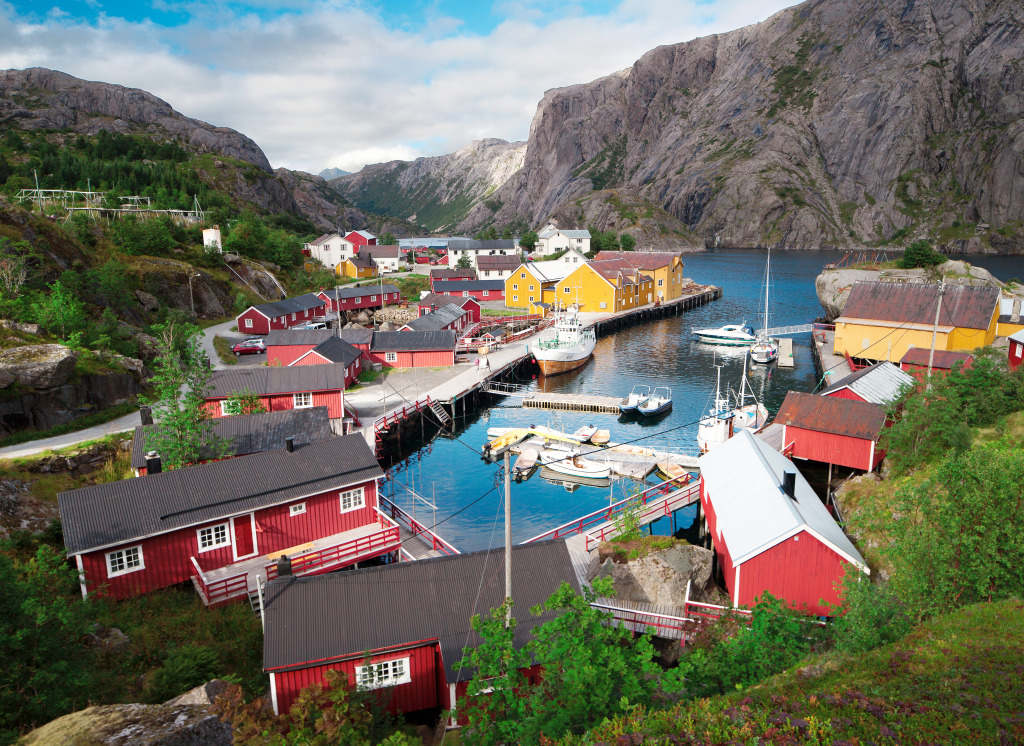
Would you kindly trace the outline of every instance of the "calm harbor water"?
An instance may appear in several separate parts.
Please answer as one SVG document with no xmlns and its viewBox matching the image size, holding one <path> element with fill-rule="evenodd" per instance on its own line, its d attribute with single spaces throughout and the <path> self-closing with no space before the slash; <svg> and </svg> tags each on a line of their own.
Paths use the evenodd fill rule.
<svg viewBox="0 0 1024 746">
<path fill-rule="evenodd" d="M 722 387 L 738 388 L 742 375 L 744 352 L 700 343 L 692 335 L 692 329 L 744 322 L 760 327 L 765 259 L 764 250 L 721 250 L 685 256 L 686 276 L 698 281 L 723 287 L 723 299 L 679 316 L 636 325 L 598 340 L 593 359 L 579 371 L 531 382 L 531 389 L 623 397 L 638 383 L 672 388 L 674 410 L 652 421 L 604 414 L 563 412 L 520 408 L 517 398 L 497 399 L 493 408 L 458 420 L 455 437 L 442 436 L 388 471 L 397 503 L 412 512 L 414 502 L 403 487 L 409 486 L 436 505 L 437 532 L 464 552 L 503 545 L 500 466 L 483 461 L 479 454 L 487 428 L 544 424 L 569 432 L 586 423 L 611 430 L 612 441 L 696 453 L 697 421 L 709 408 L 715 392 L 716 364 L 721 366 Z M 606 487 L 580 486 L 572 490 L 537 473 L 527 481 L 512 485 L 513 542 L 518 543 L 626 496 L 635 483 L 628 480 L 614 481 Z M 772 255 L 770 326 L 806 324 L 823 315 L 813 284 L 824 265 L 841 259 L 842 252 L 778 252 Z M 809 335 L 795 336 L 793 369 L 754 367 L 749 371 L 748 383 L 773 414 L 789 390 L 813 391 L 820 382 L 812 360 Z M 998 278 L 1024 277 L 1024 260 L 1016 257 L 962 257 L 993 272 Z M 417 517 L 430 525 L 436 512 L 422 503 L 416 503 Z M 657 533 L 669 532 L 667 518 L 654 527 Z"/>
</svg>

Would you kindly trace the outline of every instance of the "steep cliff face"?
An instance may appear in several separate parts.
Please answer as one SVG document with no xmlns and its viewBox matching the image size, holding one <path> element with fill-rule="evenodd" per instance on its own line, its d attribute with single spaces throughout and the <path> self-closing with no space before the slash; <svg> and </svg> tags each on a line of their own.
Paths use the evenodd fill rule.
<svg viewBox="0 0 1024 746">
<path fill-rule="evenodd" d="M 496 214 L 478 204 L 459 228 L 464 230 L 521 216 L 536 224 L 590 191 L 613 188 L 663 207 L 711 244 L 742 246 L 771 244 L 789 248 L 834 247 L 933 235 L 957 249 L 1024 251 L 1024 8 L 1015 0 L 811 0 L 762 22 L 730 33 L 654 49 L 629 69 L 587 84 L 546 92 L 534 118 L 522 169 L 493 196 L 502 203 Z"/>
<path fill-rule="evenodd" d="M 454 227 L 475 204 L 491 213 L 501 208 L 501 203 L 489 198 L 521 168 L 526 145 L 522 142 L 510 143 L 496 138 L 473 142 L 453 154 L 419 159 L 411 162 L 397 161 L 367 166 L 357 173 L 330 181 L 346 198 L 362 209 L 404 218 L 434 230 Z"/>
</svg>

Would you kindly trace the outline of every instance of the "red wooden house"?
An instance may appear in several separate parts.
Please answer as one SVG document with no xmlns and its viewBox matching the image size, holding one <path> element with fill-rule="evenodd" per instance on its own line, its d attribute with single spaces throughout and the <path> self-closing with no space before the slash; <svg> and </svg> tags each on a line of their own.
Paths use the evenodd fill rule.
<svg viewBox="0 0 1024 746">
<path fill-rule="evenodd" d="M 826 603 L 839 604 L 835 584 L 843 578 L 848 563 L 867 573 L 866 563 L 793 463 L 747 430 L 742 431 L 701 457 L 701 503 L 715 552 L 731 601 L 738 606 L 751 607 L 766 591 L 813 615 L 831 615 Z"/>
<path fill-rule="evenodd" d="M 912 347 L 904 354 L 899 363 L 901 370 L 913 376 L 920 382 L 926 382 L 930 356 L 932 361 L 932 375 L 947 375 L 960 364 L 965 371 L 973 366 L 974 356 L 969 353 L 943 350 L 936 350 L 932 356 L 930 349 Z"/>
<path fill-rule="evenodd" d="M 248 391 L 256 394 L 268 411 L 276 411 L 326 406 L 333 426 L 337 425 L 344 416 L 344 394 L 346 371 L 345 366 L 329 365 L 279 367 L 275 366 L 236 370 L 222 370 L 212 372 L 209 383 L 210 387 L 206 397 L 207 409 L 213 417 L 230 416 L 234 413 L 226 408 L 228 399 L 233 396 Z"/>
<path fill-rule="evenodd" d="M 457 666 L 466 647 L 477 647 L 481 641 L 470 625 L 473 614 L 484 614 L 504 602 L 503 551 L 499 549 L 391 565 L 313 578 L 279 579 L 269 584 L 264 591 L 264 671 L 269 674 L 272 701 L 275 713 L 287 712 L 302 689 L 322 680 L 327 670 L 345 671 L 351 684 L 381 692 L 381 702 L 391 710 L 405 713 L 438 708 L 458 711 L 474 671 Z M 542 603 L 565 582 L 579 593 L 579 586 L 564 540 L 513 546 L 512 573 L 513 614 L 517 621 L 515 644 L 522 647 L 530 638 L 530 630 L 558 615 L 552 611 L 536 617 L 528 609 Z M 485 583 L 480 591 L 470 579 L 485 574 L 500 581 Z M 533 682 L 539 675 L 539 666 L 523 670 Z M 330 620 L 328 624 L 309 624 L 313 619 Z"/>
<path fill-rule="evenodd" d="M 346 389 L 357 380 L 362 368 L 360 350 L 336 336 L 332 336 L 319 344 L 292 362 L 289 366 L 332 365 L 343 366 L 345 370 L 344 385 Z"/>
<path fill-rule="evenodd" d="M 265 335 L 274 330 L 281 330 L 317 319 L 323 319 L 326 314 L 326 300 L 311 293 L 302 296 L 250 307 L 236 318 L 238 332 L 243 334 L 254 335 Z"/>
<path fill-rule="evenodd" d="M 472 324 L 472 318 L 462 307 L 454 303 L 447 303 L 439 307 L 432 309 L 430 313 L 422 314 L 403 326 L 399 330 L 426 331 L 435 331 L 450 330 L 459 333 Z"/>
<path fill-rule="evenodd" d="M 400 293 L 397 287 L 389 283 L 383 284 L 371 284 L 360 286 L 340 286 L 318 293 L 319 297 L 327 304 L 331 311 L 355 311 L 379 308 L 400 302 Z"/>
<path fill-rule="evenodd" d="M 322 342 L 337 334 L 335 330 L 327 329 L 272 331 L 264 339 L 268 366 L 287 366 Z"/>
<path fill-rule="evenodd" d="M 295 447 L 333 437 L 326 406 L 319 406 L 307 409 L 296 409 L 253 414 L 244 414 L 214 419 L 214 435 L 230 440 L 231 449 L 229 457 L 279 449 L 286 446 L 285 439 L 292 436 Z M 152 458 L 152 448 L 147 445 L 146 436 L 153 429 L 152 425 L 135 427 L 132 443 L 131 465 L 137 476 L 145 476 L 148 471 L 147 460 Z"/>
<path fill-rule="evenodd" d="M 501 280 L 474 280 L 470 281 L 448 280 L 433 280 L 432 285 L 432 291 L 437 294 L 466 297 L 472 297 L 479 301 L 494 300 L 503 300 L 505 296 L 505 282 Z"/>
<path fill-rule="evenodd" d="M 439 268 L 430 270 L 430 278 L 432 286 L 435 281 L 474 281 L 478 279 L 476 271 L 469 268 Z"/>
<path fill-rule="evenodd" d="M 410 331 L 374 332 L 370 348 L 365 357 L 372 363 L 379 363 L 387 367 L 403 368 L 420 367 L 437 367 L 454 365 L 458 340 L 458 333 L 445 329 L 444 331 Z"/>
<path fill-rule="evenodd" d="M 1008 357 L 1009 366 L 1011 370 L 1015 370 L 1024 360 L 1024 331 L 1018 331 L 1008 337 L 1009 342 Z"/>
<path fill-rule="evenodd" d="M 820 392 L 822 396 L 842 398 L 882 405 L 887 405 L 897 399 L 904 387 L 914 384 L 914 378 L 890 362 L 882 361 L 861 369 L 849 375 Z"/>
<path fill-rule="evenodd" d="M 377 244 L 377 238 L 368 232 L 360 230 L 353 230 L 344 236 L 344 239 L 352 244 L 356 253 L 359 252 L 360 247 L 364 246 Z"/>
<path fill-rule="evenodd" d="M 452 303 L 460 307 L 469 314 L 469 320 L 474 323 L 479 322 L 481 317 L 481 305 L 473 298 L 450 295 L 442 295 L 430 293 L 419 300 L 417 304 L 420 317 L 447 304 Z"/>
<path fill-rule="evenodd" d="M 317 574 L 393 553 L 400 548 L 399 527 L 378 510 L 377 480 L 384 476 L 363 436 L 354 435 L 157 473 L 154 468 L 147 477 L 91 486 L 59 494 L 58 500 L 67 551 L 79 568 L 83 593 L 97 591 L 116 600 L 191 581 L 207 606 L 245 597 L 257 591 L 257 578 L 272 579 L 278 574 L 275 562 L 280 554 L 290 556 L 295 574 Z"/>
<path fill-rule="evenodd" d="M 815 395 L 789 391 L 773 423 L 783 425 L 783 453 L 792 457 L 872 472 L 880 463 L 886 452 L 878 447 L 878 441 L 886 420 L 886 408 L 880 405 L 849 399 Z"/>
</svg>

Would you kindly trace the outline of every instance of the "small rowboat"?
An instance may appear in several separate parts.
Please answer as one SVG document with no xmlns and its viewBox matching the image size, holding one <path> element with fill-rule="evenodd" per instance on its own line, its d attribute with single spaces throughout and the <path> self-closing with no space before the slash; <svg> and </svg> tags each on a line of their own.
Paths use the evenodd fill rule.
<svg viewBox="0 0 1024 746">
<path fill-rule="evenodd" d="M 571 438 L 580 442 L 586 442 L 591 439 L 597 433 L 597 428 L 593 426 L 582 426 L 570 435 Z"/>
<path fill-rule="evenodd" d="M 540 451 L 535 448 L 524 448 L 514 464 L 512 471 L 512 476 L 518 481 L 525 477 L 536 465 Z"/>
<path fill-rule="evenodd" d="M 608 443 L 610 439 L 610 431 L 607 429 L 598 429 L 595 434 L 591 436 L 590 441 L 592 444 L 599 445 L 603 445 Z"/>
<path fill-rule="evenodd" d="M 609 465 L 590 460 L 580 456 L 569 456 L 561 452 L 541 451 L 540 456 L 541 463 L 549 469 L 553 471 L 571 476 L 595 479 L 610 478 L 611 470 Z"/>
<path fill-rule="evenodd" d="M 486 457 L 495 458 L 526 438 L 531 434 L 529 430 L 524 428 L 514 428 L 503 434 L 484 444 L 483 448 L 483 452 Z"/>
<path fill-rule="evenodd" d="M 657 472 L 667 480 L 671 480 L 678 485 L 683 485 L 688 483 L 690 479 L 690 474 L 685 468 L 675 462 L 667 461 L 657 462 Z"/>
</svg>

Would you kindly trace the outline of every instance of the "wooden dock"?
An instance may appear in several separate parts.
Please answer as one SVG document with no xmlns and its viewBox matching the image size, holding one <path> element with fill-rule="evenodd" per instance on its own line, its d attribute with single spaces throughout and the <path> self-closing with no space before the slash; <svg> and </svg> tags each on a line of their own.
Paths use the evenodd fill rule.
<svg viewBox="0 0 1024 746">
<path fill-rule="evenodd" d="M 522 407 L 571 411 L 578 411 L 619 414 L 624 400 L 616 397 L 610 397 L 552 393 L 535 393 L 523 398 Z"/>
<path fill-rule="evenodd" d="M 779 347 L 777 362 L 778 367 L 783 368 L 794 368 L 793 345 L 793 338 L 782 337 L 778 339 Z"/>
</svg>

